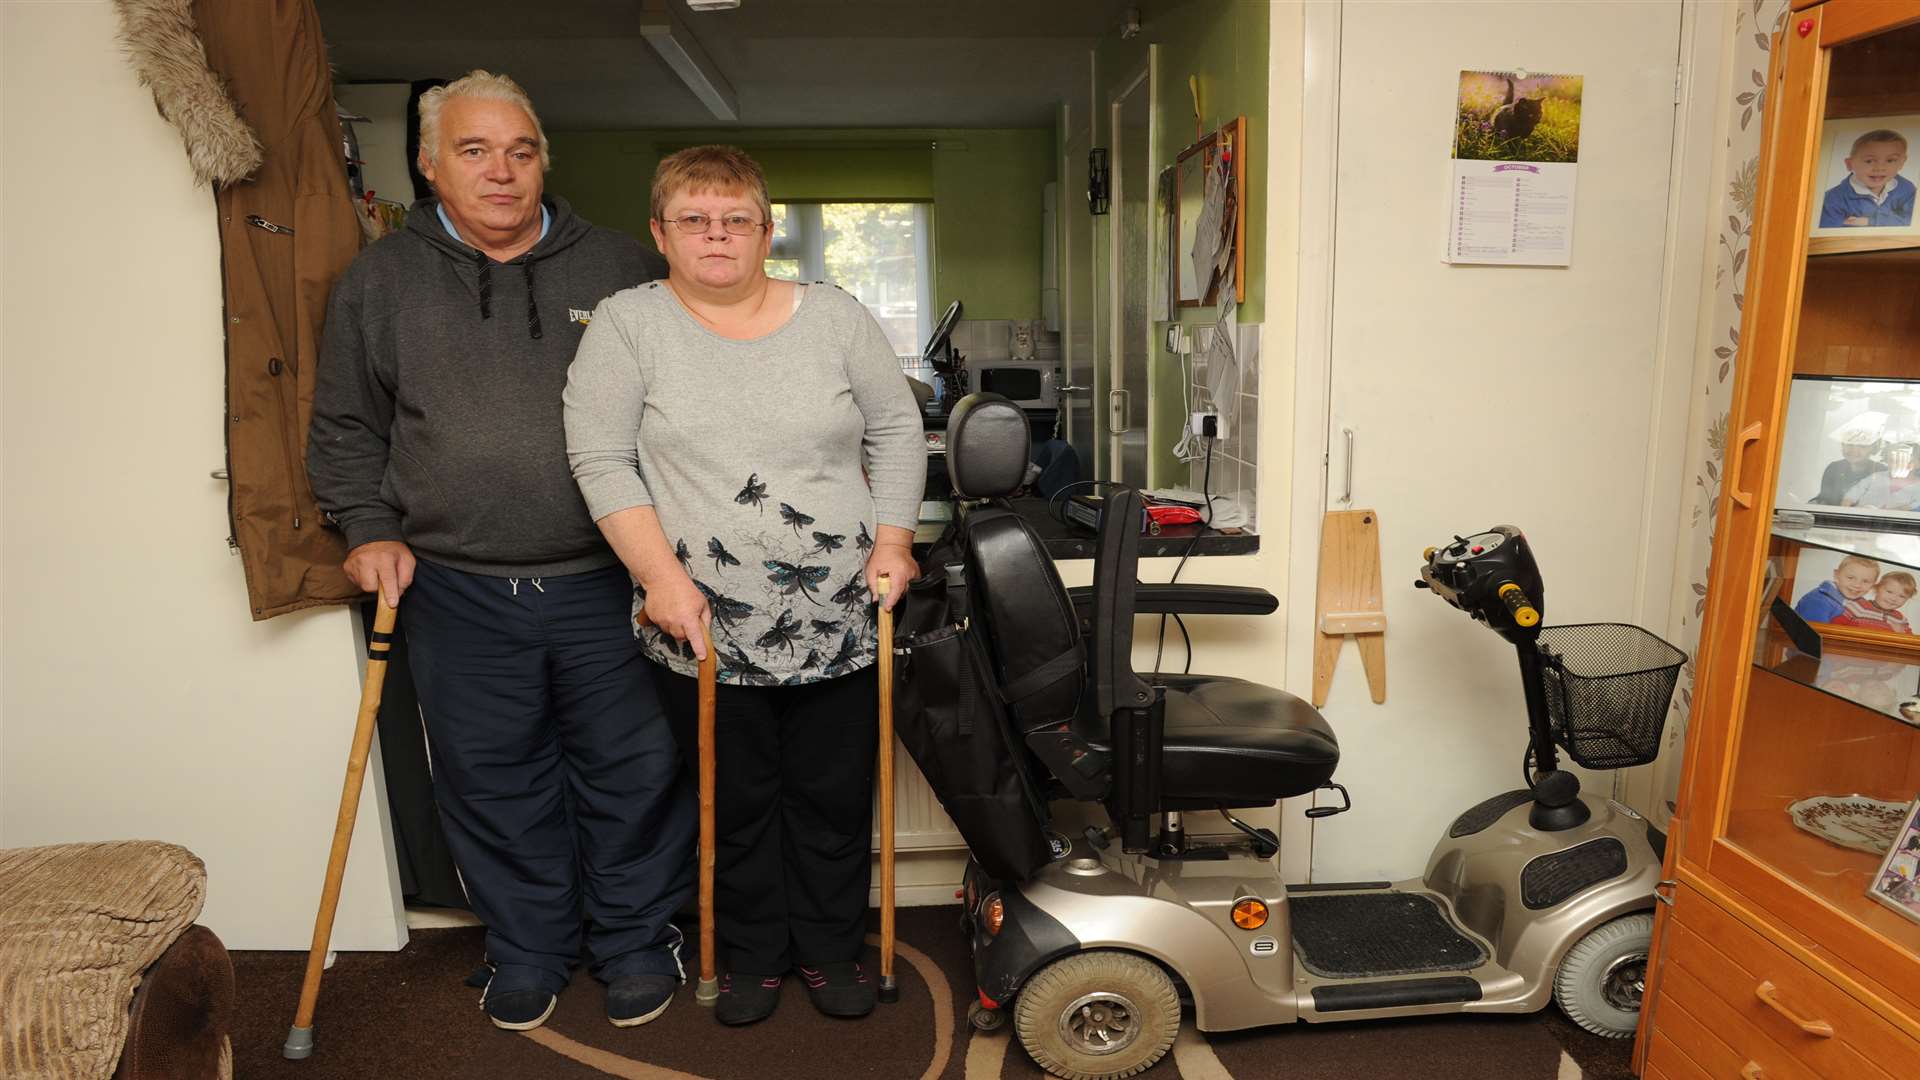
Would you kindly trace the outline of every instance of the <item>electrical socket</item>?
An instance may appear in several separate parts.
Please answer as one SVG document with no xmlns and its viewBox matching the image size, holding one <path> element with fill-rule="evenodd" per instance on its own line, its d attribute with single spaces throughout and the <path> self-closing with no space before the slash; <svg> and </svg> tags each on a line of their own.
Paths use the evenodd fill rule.
<svg viewBox="0 0 1920 1080">
<path fill-rule="evenodd" d="M 1227 438 L 1227 428 L 1225 420 L 1213 411 L 1194 411 L 1190 418 L 1190 431 L 1196 436 L 1223 439 Z"/>
</svg>

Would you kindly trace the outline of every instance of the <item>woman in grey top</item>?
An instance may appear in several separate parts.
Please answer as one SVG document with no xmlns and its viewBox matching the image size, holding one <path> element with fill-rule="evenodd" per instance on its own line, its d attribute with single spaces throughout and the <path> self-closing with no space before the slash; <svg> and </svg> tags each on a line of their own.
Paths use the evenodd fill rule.
<svg viewBox="0 0 1920 1080">
<path fill-rule="evenodd" d="M 892 349 L 867 308 L 835 286 L 769 279 L 763 268 L 771 246 L 771 208 L 760 167 L 738 149 L 706 145 L 663 159 L 653 180 L 651 233 L 670 266 L 669 278 L 614 294 L 595 309 L 570 371 L 564 398 L 569 459 L 589 510 L 636 581 L 634 611 L 652 625 L 639 629 L 644 652 L 671 672 L 662 679 L 688 757 L 692 757 L 697 665 L 709 630 L 718 655 L 716 915 L 720 954 L 727 970 L 716 1015 L 725 1024 L 751 1023 L 772 1014 L 783 974 L 797 970 L 823 1013 L 865 1016 L 875 993 L 860 965 L 869 882 L 870 812 L 877 718 L 875 581 L 888 575 L 891 605 L 918 570 L 909 550 L 925 477 L 925 447 L 918 410 Z"/>
</svg>

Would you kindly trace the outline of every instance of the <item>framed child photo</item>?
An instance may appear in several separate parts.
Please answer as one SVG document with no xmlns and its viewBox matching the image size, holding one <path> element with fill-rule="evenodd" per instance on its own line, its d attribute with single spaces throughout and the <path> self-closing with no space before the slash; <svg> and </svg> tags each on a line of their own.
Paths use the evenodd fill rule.
<svg viewBox="0 0 1920 1080">
<path fill-rule="evenodd" d="M 1920 922 L 1920 798 L 1910 806 L 1889 850 L 1867 889 L 1869 897 L 1913 921 Z"/>
<path fill-rule="evenodd" d="M 1811 512 L 1825 523 L 1842 522 L 1851 527 L 1903 531 L 1920 530 L 1920 382 L 1888 379 L 1795 375 L 1791 383 L 1774 508 Z"/>
<path fill-rule="evenodd" d="M 1816 161 L 1816 194 L 1813 201 L 1810 250 L 1815 254 L 1860 249 L 1920 245 L 1920 216 L 1916 216 L 1916 171 L 1911 149 L 1920 143 L 1920 113 L 1831 119 L 1823 126 L 1821 154 Z"/>
</svg>

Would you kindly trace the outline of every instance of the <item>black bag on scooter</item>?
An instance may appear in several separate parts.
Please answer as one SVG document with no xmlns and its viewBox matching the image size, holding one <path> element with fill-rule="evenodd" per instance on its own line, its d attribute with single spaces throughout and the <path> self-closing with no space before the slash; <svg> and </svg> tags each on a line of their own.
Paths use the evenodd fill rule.
<svg viewBox="0 0 1920 1080">
<path fill-rule="evenodd" d="M 1003 712 L 1003 700 L 984 647 L 971 625 L 964 559 L 949 535 L 936 544 L 925 563 L 930 569 L 911 584 L 896 609 L 894 708 L 897 733 L 982 868 L 995 879 L 1020 880 L 1050 861 L 1053 854 L 1045 830 L 1047 810 L 1030 775 L 1021 748 L 1012 741 Z"/>
</svg>

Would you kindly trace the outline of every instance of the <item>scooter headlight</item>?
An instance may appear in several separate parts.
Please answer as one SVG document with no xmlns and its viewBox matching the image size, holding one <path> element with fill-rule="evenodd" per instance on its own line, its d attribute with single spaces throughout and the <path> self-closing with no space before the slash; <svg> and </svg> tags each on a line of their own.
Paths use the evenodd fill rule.
<svg viewBox="0 0 1920 1080">
<path fill-rule="evenodd" d="M 1269 918 L 1269 907 L 1263 900 L 1253 897 L 1246 897 L 1236 901 L 1231 910 L 1231 915 L 1235 926 L 1245 930 L 1255 930 L 1264 926 Z"/>
<path fill-rule="evenodd" d="M 988 896 L 981 908 L 981 916 L 982 922 L 990 935 L 997 936 L 1001 929 L 1005 915 L 1003 902 L 997 893 Z"/>
</svg>

